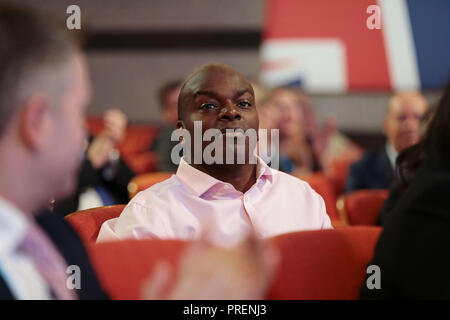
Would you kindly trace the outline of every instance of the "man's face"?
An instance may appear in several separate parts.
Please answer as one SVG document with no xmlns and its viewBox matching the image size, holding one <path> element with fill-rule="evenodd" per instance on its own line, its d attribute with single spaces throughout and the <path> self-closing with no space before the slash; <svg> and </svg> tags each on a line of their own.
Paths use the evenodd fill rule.
<svg viewBox="0 0 450 320">
<path fill-rule="evenodd" d="M 427 108 L 426 104 L 423 100 L 416 97 L 406 97 L 398 100 L 395 104 L 391 105 L 385 119 L 385 132 L 388 140 L 399 153 L 406 148 L 418 142 L 420 138 L 421 130 L 421 120 Z"/>
<path fill-rule="evenodd" d="M 298 96 L 293 92 L 289 90 L 283 89 L 278 89 L 273 95 L 271 99 L 270 99 L 273 104 L 275 104 L 281 115 L 279 125 L 280 133 L 281 137 L 295 135 L 299 129 L 303 126 L 303 115 L 302 110 L 300 106 L 300 101 Z"/>
<path fill-rule="evenodd" d="M 50 116 L 50 124 L 49 137 L 46 152 L 46 160 L 50 188 L 53 188 L 53 196 L 57 198 L 63 197 L 73 192 L 77 181 L 78 171 L 82 158 L 84 141 L 86 137 L 85 116 L 85 110 L 90 98 L 90 86 L 85 59 L 83 55 L 78 55 L 73 60 L 71 71 L 72 71 L 72 76 L 66 92 L 60 101 L 60 105 L 54 107 Z"/>
<path fill-rule="evenodd" d="M 187 87 L 188 92 L 183 102 L 181 119 L 185 128 L 190 132 L 192 139 L 194 136 L 194 121 L 202 121 L 202 134 L 209 129 L 217 129 L 224 133 L 229 129 L 242 129 L 244 132 L 249 129 L 253 129 L 257 132 L 259 124 L 258 116 L 254 100 L 254 95 L 253 90 L 249 82 L 241 75 L 229 69 L 219 68 L 210 68 L 200 74 L 196 74 Z M 207 141 L 203 143 L 203 149 L 211 142 Z M 250 152 L 247 140 L 246 147 L 246 153 Z"/>
</svg>

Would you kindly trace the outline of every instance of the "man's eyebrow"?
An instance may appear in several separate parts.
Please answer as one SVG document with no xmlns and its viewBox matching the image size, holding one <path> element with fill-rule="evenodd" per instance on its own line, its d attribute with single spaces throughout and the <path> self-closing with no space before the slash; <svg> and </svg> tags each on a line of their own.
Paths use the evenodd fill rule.
<svg viewBox="0 0 450 320">
<path fill-rule="evenodd" d="M 196 98 L 201 95 L 203 95 L 208 96 L 213 98 L 218 99 L 220 98 L 218 94 L 216 92 L 212 91 L 204 90 L 199 90 L 201 91 L 198 91 L 194 94 L 194 98 Z M 247 88 L 237 91 L 234 97 L 234 99 L 236 99 L 241 96 L 247 93 L 252 95 L 253 97 L 252 91 L 248 88 Z"/>
<path fill-rule="evenodd" d="M 245 94 L 246 93 L 248 93 L 253 96 L 253 95 L 252 91 L 248 88 L 242 90 L 240 90 L 236 93 L 235 98 L 237 98 Z"/>
<path fill-rule="evenodd" d="M 196 98 L 201 95 L 210 96 L 208 97 L 218 98 L 218 96 L 215 92 L 211 91 L 208 91 L 203 90 L 195 92 L 194 97 L 195 98 Z"/>
</svg>

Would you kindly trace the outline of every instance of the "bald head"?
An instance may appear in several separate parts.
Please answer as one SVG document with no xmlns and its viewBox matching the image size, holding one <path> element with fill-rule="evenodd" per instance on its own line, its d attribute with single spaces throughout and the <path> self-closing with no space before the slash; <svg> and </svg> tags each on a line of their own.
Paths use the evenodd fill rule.
<svg viewBox="0 0 450 320">
<path fill-rule="evenodd" d="M 420 138 L 421 128 L 421 120 L 427 110 L 428 106 L 427 102 L 424 96 L 417 92 L 401 92 L 394 95 L 389 101 L 384 123 L 384 128 L 387 139 L 399 153 L 406 148 L 418 142 Z"/>
<path fill-rule="evenodd" d="M 182 86 L 178 101 L 178 119 L 183 120 L 184 116 L 183 114 L 186 110 L 185 105 L 193 100 L 196 96 L 204 92 L 211 93 L 208 89 L 208 86 L 216 84 L 221 81 L 221 85 L 224 90 L 229 86 L 238 83 L 241 87 L 241 91 L 247 90 L 254 98 L 254 92 L 250 82 L 240 73 L 228 65 L 220 64 L 207 64 L 198 68 L 190 75 L 186 79 Z"/>
<path fill-rule="evenodd" d="M 388 103 L 387 114 L 398 111 L 396 109 L 401 109 L 403 105 L 408 104 L 412 104 L 418 107 L 418 108 L 427 109 L 427 102 L 424 96 L 417 92 L 412 91 L 410 92 L 400 92 L 391 97 Z"/>
</svg>

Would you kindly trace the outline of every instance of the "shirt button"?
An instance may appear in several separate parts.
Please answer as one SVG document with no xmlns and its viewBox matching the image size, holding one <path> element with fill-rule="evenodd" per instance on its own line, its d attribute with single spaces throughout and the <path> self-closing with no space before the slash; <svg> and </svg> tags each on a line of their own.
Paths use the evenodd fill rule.
<svg viewBox="0 0 450 320">
<path fill-rule="evenodd" d="M 224 189 L 227 190 L 231 189 L 230 188 L 229 185 L 224 185 Z"/>
<path fill-rule="evenodd" d="M 244 201 L 247 202 L 248 202 L 248 197 L 246 196 L 244 196 Z"/>
</svg>

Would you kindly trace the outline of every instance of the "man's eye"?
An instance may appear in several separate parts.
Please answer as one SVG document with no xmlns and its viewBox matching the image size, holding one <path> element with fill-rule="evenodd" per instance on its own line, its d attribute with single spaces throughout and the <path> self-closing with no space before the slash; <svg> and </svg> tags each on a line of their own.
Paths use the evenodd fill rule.
<svg viewBox="0 0 450 320">
<path fill-rule="evenodd" d="M 243 108 L 247 108 L 251 106 L 252 105 L 248 102 L 246 101 L 242 101 L 238 103 L 238 106 Z"/>
<path fill-rule="evenodd" d="M 212 110 L 216 108 L 217 108 L 217 106 L 213 104 L 209 103 L 204 103 L 206 104 L 202 104 L 201 107 L 202 110 Z"/>
</svg>

